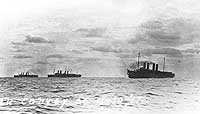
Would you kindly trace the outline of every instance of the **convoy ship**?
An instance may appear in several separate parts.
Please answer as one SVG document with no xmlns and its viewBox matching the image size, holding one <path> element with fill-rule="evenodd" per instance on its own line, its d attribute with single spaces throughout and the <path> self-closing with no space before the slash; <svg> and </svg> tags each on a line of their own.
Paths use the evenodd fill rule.
<svg viewBox="0 0 200 114">
<path fill-rule="evenodd" d="M 38 75 L 31 74 L 28 72 L 22 72 L 17 75 L 14 75 L 14 77 L 38 77 Z"/>
<path fill-rule="evenodd" d="M 81 74 L 70 73 L 69 71 L 64 71 L 64 73 L 62 73 L 62 70 L 58 70 L 57 72 L 52 74 L 48 74 L 48 77 L 53 77 L 66 78 L 79 77 L 81 77 Z"/>
<path fill-rule="evenodd" d="M 127 69 L 127 74 L 129 78 L 171 78 L 175 77 L 175 74 L 171 72 L 168 72 L 164 71 L 165 67 L 165 57 L 164 60 L 163 67 L 163 71 L 159 71 L 158 68 L 158 64 L 146 62 L 143 63 L 143 67 L 140 67 L 140 63 L 139 58 L 140 60 L 140 53 L 138 53 L 138 55 L 137 68 L 133 70 Z M 150 69 L 150 64 L 152 67 L 152 69 Z"/>
</svg>

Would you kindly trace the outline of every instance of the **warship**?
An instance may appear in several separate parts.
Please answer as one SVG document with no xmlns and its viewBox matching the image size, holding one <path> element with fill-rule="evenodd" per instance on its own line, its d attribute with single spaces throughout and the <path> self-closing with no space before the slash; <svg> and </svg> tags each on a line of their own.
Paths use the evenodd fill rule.
<svg viewBox="0 0 200 114">
<path fill-rule="evenodd" d="M 14 77 L 38 77 L 38 75 L 31 74 L 28 72 L 22 72 L 17 75 L 14 75 Z"/>
<path fill-rule="evenodd" d="M 53 77 L 66 78 L 77 77 L 81 77 L 81 74 L 77 74 L 73 73 L 70 72 L 65 70 L 62 74 L 62 70 L 58 70 L 55 74 L 55 72 L 52 74 L 48 74 L 48 77 Z"/>
<path fill-rule="evenodd" d="M 139 62 L 140 57 L 140 53 L 138 53 L 138 55 L 137 68 L 133 70 L 127 69 L 127 74 L 129 78 L 171 78 L 175 77 L 175 74 L 174 73 L 165 71 L 165 58 L 164 56 L 163 71 L 159 71 L 158 68 L 158 64 L 146 62 L 143 63 L 143 67 L 140 67 L 140 60 Z M 152 69 L 150 69 L 150 64 L 152 67 Z"/>
</svg>

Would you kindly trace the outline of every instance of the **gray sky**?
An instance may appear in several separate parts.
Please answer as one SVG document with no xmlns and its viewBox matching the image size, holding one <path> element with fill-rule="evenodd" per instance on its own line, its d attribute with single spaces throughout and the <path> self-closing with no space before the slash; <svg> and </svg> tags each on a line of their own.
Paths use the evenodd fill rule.
<svg viewBox="0 0 200 114">
<path fill-rule="evenodd" d="M 126 76 L 126 69 L 131 64 L 135 62 L 138 50 L 141 51 L 143 61 L 151 61 L 158 62 L 161 70 L 163 57 L 167 58 L 166 66 L 167 70 L 175 72 L 178 77 L 198 77 L 200 61 L 199 62 L 200 41 L 199 37 L 200 33 L 200 2 L 197 0 L 16 0 L 8 0 L 4 1 L 0 0 L 0 56 L 0 72 L 2 76 L 13 76 L 13 74 L 22 71 L 30 71 L 44 76 L 52 72 L 53 68 L 68 69 L 73 69 L 73 71 L 81 73 L 85 76 Z"/>
</svg>

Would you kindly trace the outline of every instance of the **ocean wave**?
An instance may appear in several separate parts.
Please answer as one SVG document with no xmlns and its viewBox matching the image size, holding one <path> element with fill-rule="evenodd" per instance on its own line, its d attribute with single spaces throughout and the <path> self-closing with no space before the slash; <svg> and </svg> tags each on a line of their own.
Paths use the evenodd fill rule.
<svg viewBox="0 0 200 114">
<path fill-rule="evenodd" d="M 78 113 L 78 114 L 93 113 L 97 112 L 101 113 L 105 113 L 105 110 L 114 110 L 114 113 L 118 113 L 121 111 L 125 112 L 129 111 L 132 113 L 143 110 L 148 111 L 152 113 L 159 113 L 161 112 L 165 114 L 175 109 L 180 111 L 187 110 L 194 110 L 200 111 L 199 99 L 200 93 L 198 90 L 200 89 L 199 80 L 175 80 L 161 79 L 157 80 L 151 79 L 140 79 L 132 80 L 125 78 L 87 78 L 71 79 L 49 78 L 33 78 L 35 79 L 22 78 L 18 79 L 14 78 L 0 78 L 0 104 L 1 104 L 1 98 L 8 98 L 13 99 L 15 103 L 11 104 L 13 105 L 0 105 L 0 113 L 31 113 L 29 114 L 35 113 L 35 114 L 39 113 L 50 114 L 48 113 L 57 114 L 63 114 L 67 113 L 71 114 Z M 58 99 L 62 101 L 68 101 L 63 108 L 60 108 L 61 103 L 57 106 L 34 104 L 29 104 L 28 102 L 24 105 L 20 104 L 20 100 L 16 100 L 24 98 L 31 99 Z M 187 106 L 192 104 L 192 107 Z"/>
</svg>

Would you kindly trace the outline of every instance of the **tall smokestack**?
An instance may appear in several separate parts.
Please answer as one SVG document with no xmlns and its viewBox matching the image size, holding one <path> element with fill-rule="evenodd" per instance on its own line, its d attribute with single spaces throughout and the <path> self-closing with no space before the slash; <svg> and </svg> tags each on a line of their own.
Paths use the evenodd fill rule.
<svg viewBox="0 0 200 114">
<path fill-rule="evenodd" d="M 147 63 L 147 69 L 149 69 L 149 63 Z"/>
<path fill-rule="evenodd" d="M 152 70 L 155 71 L 155 63 L 153 63 L 153 65 Z"/>
<path fill-rule="evenodd" d="M 156 64 L 156 71 L 158 71 L 158 64 Z"/>
<path fill-rule="evenodd" d="M 143 68 L 146 69 L 146 62 L 143 63 Z"/>
</svg>

